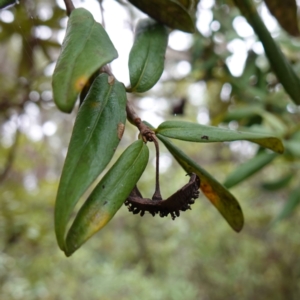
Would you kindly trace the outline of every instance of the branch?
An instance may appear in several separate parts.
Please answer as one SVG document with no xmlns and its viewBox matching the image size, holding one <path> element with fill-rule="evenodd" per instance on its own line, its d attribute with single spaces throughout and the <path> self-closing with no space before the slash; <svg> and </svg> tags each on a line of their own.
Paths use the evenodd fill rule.
<svg viewBox="0 0 300 300">
<path fill-rule="evenodd" d="M 70 16 L 71 13 L 75 8 L 73 3 L 72 0 L 64 0 L 66 8 L 67 15 Z"/>
<path fill-rule="evenodd" d="M 154 141 L 155 137 L 155 133 L 149 127 L 143 123 L 139 116 L 137 115 L 129 101 L 127 101 L 126 106 L 127 118 L 130 123 L 136 126 L 139 130 L 144 142 L 150 141 L 150 142 Z"/>
<path fill-rule="evenodd" d="M 0 184 L 5 179 L 8 173 L 12 166 L 15 156 L 18 144 L 20 134 L 20 130 L 19 132 L 18 128 L 16 132 L 14 144 L 12 145 L 9 153 L 7 158 L 5 166 L 3 170 L 0 174 Z"/>
<path fill-rule="evenodd" d="M 127 100 L 126 107 L 127 118 L 130 123 L 136 126 L 137 126 L 136 123 L 137 120 L 141 120 L 136 113 L 131 103 Z"/>
<path fill-rule="evenodd" d="M 127 117 L 128 121 L 134 125 L 139 129 L 141 135 L 144 142 L 154 142 L 156 153 L 156 178 L 155 191 L 152 198 L 154 200 L 162 200 L 161 191 L 160 193 L 159 176 L 159 144 L 154 132 L 148 126 L 143 123 L 134 110 L 131 104 L 128 100 L 126 106 Z"/>
<path fill-rule="evenodd" d="M 98 0 L 100 8 L 101 15 L 102 21 L 102 25 L 104 29 L 105 27 L 104 12 L 103 4 L 103 0 Z"/>
</svg>

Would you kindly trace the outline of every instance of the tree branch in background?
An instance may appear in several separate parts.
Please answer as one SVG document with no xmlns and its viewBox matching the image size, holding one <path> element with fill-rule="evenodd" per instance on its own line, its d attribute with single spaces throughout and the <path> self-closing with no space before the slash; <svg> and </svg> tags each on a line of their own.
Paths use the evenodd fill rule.
<svg viewBox="0 0 300 300">
<path fill-rule="evenodd" d="M 105 27 L 104 12 L 103 4 L 103 0 L 98 0 L 100 8 L 101 15 L 102 21 L 102 25 L 104 29 Z"/>
<path fill-rule="evenodd" d="M 0 184 L 3 182 L 12 166 L 15 156 L 18 144 L 20 133 L 19 129 L 17 129 L 16 132 L 14 144 L 12 145 L 7 158 L 5 166 L 3 170 L 0 174 Z"/>
</svg>

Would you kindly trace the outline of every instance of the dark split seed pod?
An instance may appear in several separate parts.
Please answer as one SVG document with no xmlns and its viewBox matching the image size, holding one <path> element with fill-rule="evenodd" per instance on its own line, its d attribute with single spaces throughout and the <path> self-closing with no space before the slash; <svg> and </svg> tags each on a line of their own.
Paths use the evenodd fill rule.
<svg viewBox="0 0 300 300">
<path fill-rule="evenodd" d="M 124 203 L 128 208 L 128 210 L 134 214 L 140 214 L 142 217 L 147 211 L 153 216 L 158 214 L 162 217 L 168 216 L 169 213 L 173 220 L 180 215 L 180 211 L 185 211 L 192 208 L 191 206 L 199 196 L 200 178 L 195 174 L 191 172 L 189 182 L 180 189 L 175 193 L 165 200 L 152 200 L 147 198 L 143 198 L 140 192 L 136 186 L 131 192 L 129 196 Z"/>
</svg>

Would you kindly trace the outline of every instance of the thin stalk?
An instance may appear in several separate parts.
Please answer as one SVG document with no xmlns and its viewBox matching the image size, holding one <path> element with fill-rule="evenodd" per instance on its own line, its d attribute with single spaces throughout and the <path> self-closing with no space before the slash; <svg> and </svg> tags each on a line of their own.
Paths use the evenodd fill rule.
<svg viewBox="0 0 300 300">
<path fill-rule="evenodd" d="M 152 197 L 152 200 L 162 200 L 161 191 L 160 193 L 159 175 L 159 145 L 156 137 L 153 134 L 153 142 L 155 146 L 156 152 L 156 174 L 155 179 L 156 177 L 155 184 L 155 191 Z"/>
</svg>

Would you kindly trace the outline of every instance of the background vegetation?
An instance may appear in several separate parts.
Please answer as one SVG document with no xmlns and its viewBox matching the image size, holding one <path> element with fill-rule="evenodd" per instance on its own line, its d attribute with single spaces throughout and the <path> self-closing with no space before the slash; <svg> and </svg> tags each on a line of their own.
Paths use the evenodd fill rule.
<svg viewBox="0 0 300 300">
<path fill-rule="evenodd" d="M 299 107 L 292 102 L 273 73 L 259 41 L 237 8 L 229 1 L 201 0 L 198 9 L 197 32 L 191 35 L 176 31 L 171 34 L 164 73 L 159 83 L 143 99 L 137 95 L 131 99 L 142 116 L 156 125 L 166 119 L 182 119 L 237 129 L 246 127 L 270 133 L 284 139 L 286 151 L 264 167 L 260 165 L 254 175 L 231 189 L 243 208 L 246 222 L 241 234 L 234 233 L 212 205 L 201 194 L 191 211 L 183 213 L 176 221 L 146 215 L 142 218 L 131 214 L 124 206 L 109 224 L 81 249 L 68 259 L 59 251 L 55 239 L 53 225 L 53 211 L 58 183 L 76 112 L 69 115 L 59 112 L 52 102 L 51 79 L 53 67 L 58 56 L 67 20 L 62 2 L 27 1 L 0 12 L 0 118 L 1 126 L 0 161 L 1 170 L 0 179 L 0 290 L 2 299 L 254 299 L 300 299 L 300 264 L 298 259 L 300 235 L 297 227 L 300 214 L 296 206 L 299 196 Z M 177 142 L 180 147 L 221 182 L 225 182 L 228 175 L 256 155 L 261 150 L 246 141 L 220 144 L 197 144 Z M 256 1 L 259 10 L 274 37 L 298 74 L 300 69 L 299 38 L 290 36 L 268 15 L 265 5 L 260 1 Z M 162 195 L 169 195 L 186 182 L 185 173 L 161 146 Z M 120 34 L 129 32 L 142 14 L 127 2 L 105 0 L 103 3 L 107 32 L 117 25 L 111 21 L 110 11 L 120 12 L 124 15 L 123 27 L 118 28 Z M 153 170 L 142 175 L 141 188 L 145 196 L 153 194 L 155 154 L 153 150 L 148 168 Z M 120 146 L 119 153 L 136 137 L 136 129 L 128 124 Z M 123 81 L 121 65 L 113 64 L 113 73 Z M 126 46 L 115 43 L 119 53 L 126 52 Z M 274 222 L 278 216 L 289 216 L 280 222 Z M 132 37 L 129 33 L 127 42 L 132 45 Z M 74 1 L 76 7 L 86 4 Z"/>
</svg>

